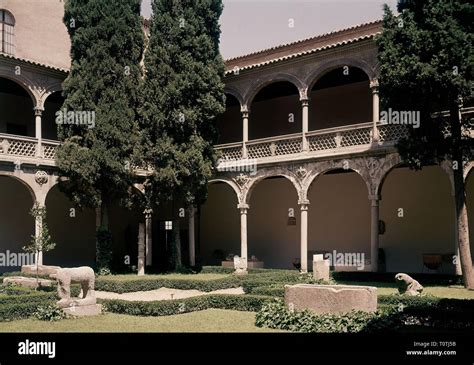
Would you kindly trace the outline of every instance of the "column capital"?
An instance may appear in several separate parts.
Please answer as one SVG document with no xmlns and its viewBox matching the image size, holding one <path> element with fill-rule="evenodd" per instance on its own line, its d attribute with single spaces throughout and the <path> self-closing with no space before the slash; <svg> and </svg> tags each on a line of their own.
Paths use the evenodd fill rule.
<svg viewBox="0 0 474 365">
<path fill-rule="evenodd" d="M 42 114 L 44 110 L 44 108 L 39 107 L 35 107 L 33 108 L 35 116 L 42 116 Z"/>
<path fill-rule="evenodd" d="M 147 208 L 143 211 L 143 215 L 144 214 L 146 218 L 151 218 L 152 212 L 153 214 L 153 209 L 149 208 Z"/>
<path fill-rule="evenodd" d="M 370 194 L 368 197 L 369 200 L 381 200 L 381 196 L 377 194 Z"/>
<path fill-rule="evenodd" d="M 304 200 L 300 200 L 298 201 L 298 205 L 300 205 L 300 209 L 303 210 L 307 210 L 310 204 L 310 201 L 306 199 Z"/>
<path fill-rule="evenodd" d="M 243 118 L 248 118 L 249 116 L 249 111 L 247 110 L 243 111 L 241 111 L 242 117 Z"/>
<path fill-rule="evenodd" d="M 300 100 L 302 107 L 308 107 L 309 105 L 309 100 L 306 96 L 306 98 L 300 98 Z"/>
<path fill-rule="evenodd" d="M 249 209 L 249 205 L 244 203 L 240 203 L 237 205 L 237 209 L 239 209 L 241 214 L 246 214 L 248 209 Z"/>
<path fill-rule="evenodd" d="M 372 91 L 372 93 L 378 93 L 379 83 L 378 79 L 377 78 L 373 78 L 375 79 L 370 80 L 370 82 L 369 86 Z"/>
</svg>

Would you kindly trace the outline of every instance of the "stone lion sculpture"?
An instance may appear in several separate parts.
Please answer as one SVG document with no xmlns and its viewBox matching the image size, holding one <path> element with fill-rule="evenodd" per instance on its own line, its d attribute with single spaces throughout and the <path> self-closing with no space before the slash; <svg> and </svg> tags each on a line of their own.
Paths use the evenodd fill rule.
<svg viewBox="0 0 474 365">
<path fill-rule="evenodd" d="M 64 308 L 74 306 L 79 306 L 92 305 L 96 304 L 96 299 L 94 290 L 95 280 L 95 274 L 92 268 L 84 266 L 85 267 L 69 268 L 61 268 L 57 270 L 56 274 L 50 275 L 57 279 L 58 285 L 58 295 L 61 299 L 56 303 L 59 307 Z M 70 291 L 70 285 L 73 283 L 77 283 L 81 284 L 82 290 L 82 298 L 71 298 Z"/>
<path fill-rule="evenodd" d="M 419 296 L 423 290 L 423 286 L 417 281 L 408 275 L 403 273 L 398 273 L 395 277 L 398 288 L 399 293 L 403 295 L 415 296 Z"/>
</svg>

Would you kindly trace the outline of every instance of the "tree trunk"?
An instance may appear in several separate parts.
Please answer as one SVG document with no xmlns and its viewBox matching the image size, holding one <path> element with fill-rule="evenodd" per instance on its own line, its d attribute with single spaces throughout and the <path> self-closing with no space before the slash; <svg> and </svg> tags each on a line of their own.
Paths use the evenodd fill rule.
<svg viewBox="0 0 474 365">
<path fill-rule="evenodd" d="M 474 279 L 471 254 L 470 250 L 468 220 L 466 202 L 466 195 L 465 191 L 463 158 L 461 150 L 461 122 L 458 103 L 455 103 L 450 109 L 450 120 L 453 142 L 452 160 L 457 166 L 453 166 L 453 173 L 456 216 L 456 229 L 458 233 L 458 238 L 459 256 L 463 278 L 464 286 L 469 289 L 474 289 Z"/>
<path fill-rule="evenodd" d="M 101 204 L 100 213 L 100 223 L 99 227 L 108 231 L 109 229 L 109 218 L 108 205 L 107 203 L 103 201 Z"/>
<path fill-rule="evenodd" d="M 171 241 L 171 265 L 173 270 L 179 270 L 182 268 L 181 255 L 181 235 L 179 223 L 179 217 L 173 221 L 173 228 L 171 236 L 172 236 Z"/>
</svg>

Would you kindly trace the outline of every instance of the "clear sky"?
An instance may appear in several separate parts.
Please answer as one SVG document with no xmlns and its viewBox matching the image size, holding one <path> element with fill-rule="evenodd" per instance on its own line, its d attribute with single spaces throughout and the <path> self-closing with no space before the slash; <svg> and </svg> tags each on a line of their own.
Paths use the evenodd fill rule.
<svg viewBox="0 0 474 365">
<path fill-rule="evenodd" d="M 221 19 L 221 53 L 225 59 L 242 55 L 263 49 L 309 37 L 381 18 L 383 13 L 383 4 L 387 3 L 393 10 L 396 6 L 397 0 L 223 0 L 224 10 Z M 145 17 L 149 17 L 151 13 L 151 0 L 143 0 L 142 12 Z"/>
</svg>

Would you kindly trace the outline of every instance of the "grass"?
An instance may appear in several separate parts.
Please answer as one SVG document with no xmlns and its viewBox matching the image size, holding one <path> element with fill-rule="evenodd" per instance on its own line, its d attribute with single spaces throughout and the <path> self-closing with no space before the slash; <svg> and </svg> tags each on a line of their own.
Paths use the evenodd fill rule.
<svg viewBox="0 0 474 365">
<path fill-rule="evenodd" d="M 438 297 L 442 298 L 461 299 L 474 299 L 474 291 L 466 289 L 462 286 L 458 285 L 452 285 L 448 286 L 424 286 L 423 294 L 429 294 Z M 375 282 L 338 282 L 338 284 L 354 285 L 367 286 L 374 286 L 378 288 L 378 295 L 383 295 L 398 294 L 398 290 L 395 283 Z"/>
<path fill-rule="evenodd" d="M 76 318 L 63 320 L 56 322 L 47 322 L 34 319 L 28 319 L 9 322 L 0 322 L 0 332 L 131 332 L 245 332 L 277 332 L 279 331 L 266 328 L 255 327 L 255 313 L 229 310 L 210 309 L 202 311 L 162 317 L 141 317 L 111 313 L 93 317 Z"/>
<path fill-rule="evenodd" d="M 134 281 L 143 279 L 148 280 L 164 280 L 162 279 L 171 280 L 186 280 L 209 281 L 221 279 L 231 276 L 227 274 L 213 274 L 215 273 L 203 274 L 200 273 L 196 274 L 183 274 L 173 273 L 171 274 L 154 274 L 150 275 L 138 276 L 135 274 L 113 275 L 103 276 L 99 277 L 100 280 L 121 281 Z"/>
</svg>

